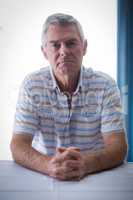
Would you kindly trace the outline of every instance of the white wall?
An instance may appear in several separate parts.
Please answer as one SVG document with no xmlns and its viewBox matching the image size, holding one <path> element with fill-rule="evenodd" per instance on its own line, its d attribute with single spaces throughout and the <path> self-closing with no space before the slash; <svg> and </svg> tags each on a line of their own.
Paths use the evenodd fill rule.
<svg viewBox="0 0 133 200">
<path fill-rule="evenodd" d="M 9 147 L 12 131 L 16 101 L 18 93 L 18 89 L 22 81 L 26 74 L 39 68 L 47 64 L 42 55 L 40 49 L 41 41 L 40 43 L 42 25 L 46 17 L 50 14 L 57 12 L 63 12 L 74 15 L 81 23 L 85 32 L 86 37 L 88 40 L 88 52 L 84 60 L 84 64 L 89 67 L 106 72 L 116 79 L 116 0 L 0 0 L 0 89 L 1 93 L 0 100 L 0 159 L 11 159 L 11 155 Z"/>
</svg>

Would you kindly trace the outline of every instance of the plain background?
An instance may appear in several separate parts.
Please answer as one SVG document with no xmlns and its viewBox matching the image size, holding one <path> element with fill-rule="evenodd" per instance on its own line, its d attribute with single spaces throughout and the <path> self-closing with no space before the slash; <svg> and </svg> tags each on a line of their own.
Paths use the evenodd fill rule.
<svg viewBox="0 0 133 200">
<path fill-rule="evenodd" d="M 17 99 L 19 88 L 22 81 L 27 74 L 40 68 L 48 65 L 47 61 L 44 59 L 40 49 L 41 43 L 41 36 L 42 26 L 47 16 L 57 12 L 63 12 L 75 16 L 82 24 L 88 43 L 88 50 L 84 60 L 84 65 L 87 67 L 91 67 L 97 70 L 103 71 L 116 79 L 116 62 L 117 54 L 116 56 L 117 16 L 117 0 L 52 0 L 0 0 L 0 94 L 1 92 L 0 101 L 0 160 L 12 159 L 9 146 L 11 138 L 15 111 L 15 107 Z"/>
</svg>

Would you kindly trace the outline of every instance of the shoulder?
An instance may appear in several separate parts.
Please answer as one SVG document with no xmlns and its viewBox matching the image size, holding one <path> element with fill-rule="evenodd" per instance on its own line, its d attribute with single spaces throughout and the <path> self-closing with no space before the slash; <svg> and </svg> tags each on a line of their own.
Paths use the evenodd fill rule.
<svg viewBox="0 0 133 200">
<path fill-rule="evenodd" d="M 110 87 L 112 85 L 116 85 L 116 81 L 109 75 L 105 73 L 100 71 L 96 71 L 91 68 L 84 68 L 83 71 L 83 80 L 88 80 L 88 84 L 91 85 L 89 84 L 94 85 L 96 85 L 100 87 L 100 86 L 105 87 Z"/>
<path fill-rule="evenodd" d="M 51 79 L 50 71 L 49 67 L 46 67 L 42 68 L 38 70 L 28 74 L 24 79 L 22 83 L 22 87 L 29 88 L 29 89 L 33 87 L 45 87 L 43 86 L 47 85 L 48 82 L 52 80 Z"/>
</svg>

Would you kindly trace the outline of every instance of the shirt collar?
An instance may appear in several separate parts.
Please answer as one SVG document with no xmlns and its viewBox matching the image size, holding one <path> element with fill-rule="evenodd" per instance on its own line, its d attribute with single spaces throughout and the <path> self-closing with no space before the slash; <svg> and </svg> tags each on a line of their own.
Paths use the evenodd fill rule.
<svg viewBox="0 0 133 200">
<path fill-rule="evenodd" d="M 77 87 L 74 93 L 75 94 L 82 88 L 82 84 L 83 72 L 83 66 L 81 66 L 79 79 Z M 50 72 L 52 79 L 53 85 L 53 89 L 57 89 L 61 92 L 56 80 L 54 75 L 53 72 L 51 65 L 50 68 Z"/>
<path fill-rule="evenodd" d="M 59 88 L 58 87 L 58 86 L 55 78 L 53 72 L 51 65 L 50 67 L 50 72 L 53 84 L 53 89 Z"/>
</svg>

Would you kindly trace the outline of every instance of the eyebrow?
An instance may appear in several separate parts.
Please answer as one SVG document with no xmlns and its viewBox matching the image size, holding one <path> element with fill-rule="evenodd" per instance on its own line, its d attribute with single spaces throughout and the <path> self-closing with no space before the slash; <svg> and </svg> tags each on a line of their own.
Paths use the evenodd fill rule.
<svg viewBox="0 0 133 200">
<path fill-rule="evenodd" d="M 49 43 L 58 43 L 60 41 L 58 40 L 53 40 L 49 41 Z"/>
<path fill-rule="evenodd" d="M 69 39 L 64 42 L 74 41 L 72 42 L 79 41 L 77 39 L 73 38 Z M 53 40 L 49 41 L 49 43 L 57 43 L 61 41 L 58 40 Z"/>
</svg>

